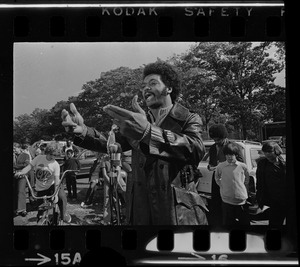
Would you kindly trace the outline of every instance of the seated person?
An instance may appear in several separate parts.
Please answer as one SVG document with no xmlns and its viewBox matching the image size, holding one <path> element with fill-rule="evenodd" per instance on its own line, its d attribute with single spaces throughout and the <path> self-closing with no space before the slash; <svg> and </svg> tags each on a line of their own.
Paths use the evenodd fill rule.
<svg viewBox="0 0 300 267">
<path fill-rule="evenodd" d="M 52 195 L 54 191 L 60 182 L 60 167 L 57 161 L 55 160 L 54 155 L 55 147 L 48 145 L 45 150 L 45 155 L 39 155 L 32 160 L 27 166 L 20 171 L 15 174 L 18 178 L 18 176 L 27 174 L 33 168 L 35 172 L 35 189 L 37 192 L 37 196 Z M 67 200 L 66 195 L 62 186 L 61 186 L 58 192 L 58 205 L 60 210 L 61 218 L 64 222 L 71 223 L 71 216 L 66 213 Z M 40 213 L 38 213 L 38 218 L 39 220 Z"/>
</svg>

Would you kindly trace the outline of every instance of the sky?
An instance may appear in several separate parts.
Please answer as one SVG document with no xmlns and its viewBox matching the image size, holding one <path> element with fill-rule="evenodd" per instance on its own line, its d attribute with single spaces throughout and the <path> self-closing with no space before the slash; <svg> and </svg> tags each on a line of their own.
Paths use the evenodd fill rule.
<svg viewBox="0 0 300 267">
<path fill-rule="evenodd" d="M 14 43 L 14 109 L 13 116 L 15 117 L 25 113 L 30 114 L 35 108 L 50 109 L 59 101 L 66 100 L 71 96 L 75 96 L 81 91 L 82 85 L 88 82 L 99 78 L 101 72 L 108 71 L 123 66 L 125 67 L 136 68 L 148 63 L 155 62 L 157 58 L 166 59 L 174 54 L 180 54 L 186 51 L 192 43 L 181 42 L 149 43 L 124 43 L 119 42 L 111 43 Z"/>
<path fill-rule="evenodd" d="M 59 101 L 63 100 L 67 101 L 70 96 L 75 96 L 80 92 L 83 85 L 88 82 L 99 78 L 101 73 L 107 71 L 123 66 L 124 67 L 136 68 L 148 63 L 154 62 L 160 57 L 163 61 L 175 54 L 185 53 L 194 42 L 133 42 L 129 43 L 125 42 L 104 42 L 102 43 L 14 43 L 14 92 L 13 115 L 14 118 L 22 114 L 31 114 L 35 108 L 50 109 Z M 276 80 L 277 83 L 284 86 L 284 74 L 280 74 Z"/>
</svg>

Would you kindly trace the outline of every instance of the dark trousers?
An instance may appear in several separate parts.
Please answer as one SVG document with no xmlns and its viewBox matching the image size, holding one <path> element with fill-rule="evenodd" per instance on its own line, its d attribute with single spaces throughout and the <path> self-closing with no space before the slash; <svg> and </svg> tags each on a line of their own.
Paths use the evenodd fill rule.
<svg viewBox="0 0 300 267">
<path fill-rule="evenodd" d="M 33 169 L 29 171 L 28 174 L 28 179 L 32 188 L 36 187 L 35 186 L 35 180 L 34 171 Z M 29 189 L 28 192 L 30 202 L 31 204 L 33 200 L 34 202 L 34 200 L 31 195 L 31 191 Z"/>
<path fill-rule="evenodd" d="M 67 203 L 67 199 L 64 189 L 63 191 L 63 186 L 61 186 L 58 192 L 58 206 L 60 211 L 61 217 L 61 218 L 65 218 L 64 217 L 66 210 Z M 37 191 L 36 194 L 37 196 L 52 195 L 54 192 L 54 185 L 52 185 L 49 189 L 41 191 Z M 43 200 L 41 199 L 39 200 L 37 200 L 38 205 L 41 205 L 43 202 Z M 39 211 L 37 216 L 41 215 L 41 212 Z"/>
<path fill-rule="evenodd" d="M 68 193 L 68 197 L 71 198 L 77 198 L 77 189 L 76 174 L 72 172 L 70 172 L 66 174 L 66 185 Z"/>
<path fill-rule="evenodd" d="M 28 177 L 31 187 L 34 187 L 35 185 L 35 180 L 34 171 L 32 168 L 28 173 Z"/>
<path fill-rule="evenodd" d="M 280 202 L 274 202 L 270 204 L 269 215 L 269 225 L 272 226 L 276 226 L 283 225 L 284 221 L 285 217 L 286 219 L 287 208 L 284 202 L 284 201 Z"/>
<path fill-rule="evenodd" d="M 24 178 L 15 178 L 14 176 L 15 186 L 15 193 L 16 191 L 15 200 L 15 208 L 16 212 L 22 211 L 26 211 L 26 179 Z"/>
<path fill-rule="evenodd" d="M 212 185 L 211 190 L 212 188 L 211 200 L 208 201 L 208 205 L 209 213 L 207 214 L 208 224 L 217 227 L 222 226 L 222 199 L 220 193 L 220 188 L 216 182 L 215 179 L 215 171 L 212 176 Z"/>
<path fill-rule="evenodd" d="M 222 202 L 223 225 L 236 225 L 236 224 L 240 225 L 244 225 L 248 226 L 250 225 L 250 221 L 246 205 L 233 205 L 226 203 Z M 238 222 L 235 220 L 238 219 Z"/>
</svg>

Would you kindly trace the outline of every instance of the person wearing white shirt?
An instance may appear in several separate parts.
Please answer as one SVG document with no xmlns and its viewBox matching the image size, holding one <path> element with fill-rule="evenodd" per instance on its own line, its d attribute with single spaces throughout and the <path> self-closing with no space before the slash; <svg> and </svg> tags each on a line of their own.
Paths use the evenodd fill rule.
<svg viewBox="0 0 300 267">
<path fill-rule="evenodd" d="M 15 174 L 16 178 L 26 174 L 31 170 L 34 169 L 35 173 L 35 189 L 37 196 L 52 195 L 60 182 L 60 167 L 54 156 L 55 148 L 54 146 L 50 144 L 45 149 L 45 155 L 39 155 L 32 160 L 29 164 L 20 171 Z M 67 223 L 71 223 L 71 216 L 66 212 L 67 200 L 63 187 L 60 187 L 58 194 L 58 204 L 60 211 L 61 215 L 61 219 Z M 37 217 L 40 218 L 40 212 L 38 212 Z"/>
</svg>

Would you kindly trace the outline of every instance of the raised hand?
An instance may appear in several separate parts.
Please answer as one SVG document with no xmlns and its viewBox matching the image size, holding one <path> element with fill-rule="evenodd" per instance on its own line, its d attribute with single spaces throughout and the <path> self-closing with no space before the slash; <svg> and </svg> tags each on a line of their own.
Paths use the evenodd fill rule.
<svg viewBox="0 0 300 267">
<path fill-rule="evenodd" d="M 136 95 L 135 95 L 132 100 L 132 106 L 133 110 L 144 115 L 146 119 L 146 114 L 144 110 L 142 109 L 138 103 L 137 98 L 138 100 L 138 96 Z"/>
<path fill-rule="evenodd" d="M 105 112 L 109 115 L 114 118 L 114 123 L 118 125 L 120 129 L 121 134 L 134 140 L 140 140 L 143 136 L 143 134 L 147 127 L 149 123 L 147 120 L 145 113 L 141 108 L 137 102 L 137 96 L 135 96 L 132 101 L 133 109 L 138 112 L 134 112 L 112 105 L 108 105 L 103 108 Z"/>
<path fill-rule="evenodd" d="M 71 103 L 70 106 L 71 115 L 67 110 L 63 109 L 61 115 L 62 120 L 62 124 L 67 132 L 82 133 L 83 131 L 84 125 L 84 121 L 82 117 L 78 111 L 73 103 Z"/>
</svg>

